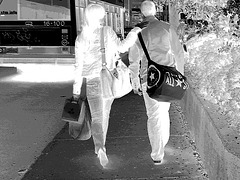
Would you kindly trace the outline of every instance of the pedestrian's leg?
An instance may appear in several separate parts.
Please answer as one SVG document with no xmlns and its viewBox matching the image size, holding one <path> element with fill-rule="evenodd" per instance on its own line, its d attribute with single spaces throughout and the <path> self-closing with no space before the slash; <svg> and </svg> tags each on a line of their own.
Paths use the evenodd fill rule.
<svg viewBox="0 0 240 180">
<path fill-rule="evenodd" d="M 91 114 L 92 119 L 91 128 L 93 140 L 95 147 L 95 153 L 97 154 L 99 150 L 99 149 L 103 149 L 105 152 L 104 140 L 102 124 L 103 124 L 103 119 L 102 104 L 103 106 L 102 98 L 99 97 L 91 98 L 88 97 L 88 98 Z"/>
<path fill-rule="evenodd" d="M 106 166 L 108 162 L 108 157 L 107 159 L 105 144 L 106 134 L 104 131 L 106 120 L 104 119 L 103 106 L 103 102 L 102 98 L 95 98 L 97 99 L 92 99 L 89 101 L 92 118 L 92 122 L 91 127 L 93 140 L 95 148 L 95 153 L 97 154 L 100 161 L 100 163 L 102 166 Z"/>
<path fill-rule="evenodd" d="M 103 149 L 104 153 L 105 152 L 104 141 L 102 124 L 103 120 L 103 100 L 101 94 L 101 90 L 100 79 L 98 78 L 94 78 L 96 79 L 89 80 L 87 83 L 87 96 L 89 104 L 91 115 L 92 120 L 91 127 L 92 134 L 93 140 L 95 147 L 95 151 L 96 155 L 98 153 L 99 149 Z"/>
<path fill-rule="evenodd" d="M 106 154 L 105 141 L 106 143 L 106 136 L 108 127 L 109 115 L 113 99 L 103 99 L 102 97 L 100 81 L 98 78 L 97 80 L 93 80 L 88 82 L 87 87 L 87 92 L 90 109 L 92 118 L 92 122 L 91 127 L 93 139 L 95 147 L 95 152 L 98 156 L 100 160 L 101 165 L 104 166 L 108 163 L 108 160 Z"/>
<path fill-rule="evenodd" d="M 107 158 L 105 145 L 107 132 L 109 123 L 109 116 L 111 107 L 113 100 L 113 98 L 108 98 L 110 99 L 103 99 L 103 116 L 102 127 L 103 135 L 102 133 L 103 139 L 103 143 L 104 147 L 103 149 L 101 148 L 97 151 L 98 157 L 100 161 L 100 163 L 103 167 L 106 166 L 108 162 L 108 158 Z"/>
<path fill-rule="evenodd" d="M 103 102 L 103 135 L 104 141 L 103 141 L 105 145 L 108 128 L 109 122 L 109 117 L 111 109 L 112 104 L 114 100 L 115 99 L 111 98 L 105 99 L 104 97 Z"/>
<path fill-rule="evenodd" d="M 150 98 L 146 92 L 143 93 L 148 119 L 147 125 L 149 138 L 150 142 L 152 148 L 151 157 L 155 162 L 160 162 L 163 160 L 164 154 L 164 149 L 169 139 L 170 131 L 170 124 L 169 113 L 170 103 L 164 102 L 159 102 L 155 100 Z"/>
</svg>

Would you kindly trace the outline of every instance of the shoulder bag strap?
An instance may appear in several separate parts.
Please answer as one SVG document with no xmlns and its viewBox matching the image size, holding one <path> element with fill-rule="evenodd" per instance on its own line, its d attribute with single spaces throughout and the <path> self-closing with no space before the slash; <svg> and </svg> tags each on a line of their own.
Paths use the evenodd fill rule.
<svg viewBox="0 0 240 180">
<path fill-rule="evenodd" d="M 144 42 L 143 39 L 141 32 L 139 34 L 138 32 L 138 37 L 144 52 L 148 60 L 152 60 L 151 59 L 148 52 Z"/>
<path fill-rule="evenodd" d="M 102 56 L 102 67 L 105 68 L 106 68 L 107 63 L 106 62 L 105 50 L 104 41 L 104 27 L 102 27 L 101 30 L 100 38 L 101 44 L 101 48 L 100 49 Z"/>
</svg>

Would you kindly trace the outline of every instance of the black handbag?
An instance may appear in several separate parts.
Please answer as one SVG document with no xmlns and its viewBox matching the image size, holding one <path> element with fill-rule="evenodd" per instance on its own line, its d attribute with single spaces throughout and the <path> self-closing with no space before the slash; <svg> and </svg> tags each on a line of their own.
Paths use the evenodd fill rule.
<svg viewBox="0 0 240 180">
<path fill-rule="evenodd" d="M 65 102 L 62 114 L 62 120 L 68 122 L 77 122 L 78 120 L 81 108 L 81 104 L 77 101 L 73 100 L 73 98 L 67 98 L 65 101 Z"/>
<path fill-rule="evenodd" d="M 178 71 L 175 67 L 171 67 L 158 64 L 151 60 L 142 37 L 141 33 L 139 33 L 138 36 L 140 42 L 145 53 L 146 57 L 148 61 L 147 78 L 147 92 L 149 96 L 150 97 L 158 101 L 166 102 L 170 102 L 182 99 L 186 91 L 189 87 L 189 85 L 187 81 L 187 78 Z"/>
<path fill-rule="evenodd" d="M 83 78 L 82 86 L 81 89 L 81 93 L 79 99 L 77 101 L 72 98 L 73 97 L 65 99 L 65 102 L 62 114 L 62 120 L 68 122 L 78 122 L 82 106 L 82 102 L 86 100 L 86 78 Z"/>
</svg>

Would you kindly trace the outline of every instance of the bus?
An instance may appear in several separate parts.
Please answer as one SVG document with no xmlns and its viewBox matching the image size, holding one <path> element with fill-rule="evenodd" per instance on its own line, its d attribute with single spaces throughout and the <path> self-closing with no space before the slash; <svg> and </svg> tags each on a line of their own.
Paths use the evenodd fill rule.
<svg viewBox="0 0 240 180">
<path fill-rule="evenodd" d="M 106 15 L 105 24 L 111 26 L 119 36 L 122 36 L 124 32 L 124 9 L 123 4 L 117 3 L 114 4 L 109 2 L 109 0 L 104 1 L 94 0 L 0 0 L 0 60 L 5 58 L 16 58 L 20 57 L 27 58 L 51 57 L 66 58 L 74 58 L 74 47 L 77 34 L 81 32 L 81 26 L 83 22 L 83 14 L 84 10 L 89 3 L 98 3 L 103 5 L 106 10 Z"/>
</svg>

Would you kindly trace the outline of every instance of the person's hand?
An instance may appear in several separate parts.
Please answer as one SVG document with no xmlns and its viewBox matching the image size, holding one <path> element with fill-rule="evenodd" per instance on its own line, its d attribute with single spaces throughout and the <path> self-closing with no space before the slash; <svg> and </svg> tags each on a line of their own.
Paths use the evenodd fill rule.
<svg viewBox="0 0 240 180">
<path fill-rule="evenodd" d="M 132 84 L 132 87 L 134 94 L 137 94 L 141 96 L 142 94 L 142 88 L 141 87 L 139 78 L 135 78 L 137 79 L 133 79 L 131 80 Z"/>
<path fill-rule="evenodd" d="M 142 29 L 138 27 L 134 27 L 130 32 L 132 32 L 138 34 L 140 32 L 141 32 Z"/>
<path fill-rule="evenodd" d="M 78 101 L 78 100 L 80 96 L 80 95 L 75 94 L 74 93 L 72 97 L 73 101 Z"/>
<path fill-rule="evenodd" d="M 135 25 L 137 27 L 141 28 L 142 29 L 146 27 L 148 27 L 146 26 L 150 23 L 147 21 L 143 21 L 145 22 L 141 22 Z"/>
<path fill-rule="evenodd" d="M 137 95 L 142 96 L 142 90 L 139 88 L 136 90 L 133 89 L 134 94 L 139 94 Z"/>
</svg>

